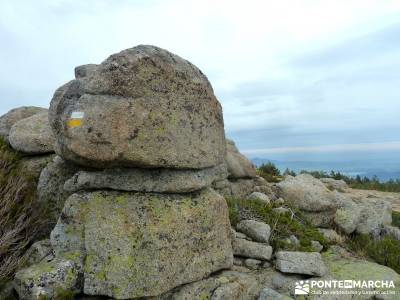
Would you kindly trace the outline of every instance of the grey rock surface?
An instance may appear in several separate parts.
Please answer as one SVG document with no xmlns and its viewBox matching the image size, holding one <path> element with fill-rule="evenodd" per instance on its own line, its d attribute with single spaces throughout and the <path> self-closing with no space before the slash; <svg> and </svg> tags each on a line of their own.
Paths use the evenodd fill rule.
<svg viewBox="0 0 400 300">
<path fill-rule="evenodd" d="M 51 234 L 51 242 L 57 256 L 68 257 L 73 256 L 84 257 L 84 293 L 91 295 L 105 295 L 120 299 L 153 296 L 157 296 L 183 284 L 199 280 L 216 271 L 231 267 L 233 263 L 233 257 L 230 239 L 230 226 L 226 201 L 212 189 L 205 189 L 200 192 L 182 195 L 176 194 L 142 193 L 123 193 L 112 191 L 103 191 L 75 194 L 69 197 L 57 224 Z"/>
<path fill-rule="evenodd" d="M 226 140 L 227 146 L 226 162 L 230 178 L 253 178 L 257 176 L 256 170 L 250 160 L 246 158 L 243 154 L 240 153 L 235 144 L 232 140 Z"/>
<path fill-rule="evenodd" d="M 339 206 L 341 202 L 340 195 L 331 191 L 319 180 L 308 174 L 300 174 L 295 177 L 291 176 L 286 176 L 284 180 L 277 184 L 279 196 L 286 200 L 291 202 L 296 207 L 302 210 L 310 212 L 331 211 L 335 211 Z"/>
<path fill-rule="evenodd" d="M 15 150 L 31 155 L 50 153 L 54 152 L 54 147 L 55 139 L 48 121 L 48 112 L 39 113 L 19 121 L 14 124 L 10 130 L 8 139 L 10 144 Z"/>
<path fill-rule="evenodd" d="M 81 272 L 79 267 L 73 261 L 56 259 L 49 262 L 45 261 L 21 270 L 16 273 L 13 285 L 18 294 L 20 299 L 25 300 L 57 299 L 59 299 L 58 293 L 63 290 L 70 291 L 77 293 L 81 292 Z"/>
<path fill-rule="evenodd" d="M 158 167 L 184 169 L 199 169 L 222 164 L 225 158 L 226 147 L 222 109 L 206 76 L 196 67 L 189 62 L 163 49 L 153 46 L 140 45 L 112 55 L 86 76 L 77 78 L 59 88 L 55 93 L 50 105 L 49 120 L 56 137 L 56 153 L 68 160 L 84 165 L 97 168 L 126 167 Z"/>
<path fill-rule="evenodd" d="M 253 220 L 241 220 L 237 225 L 237 229 L 238 231 L 243 233 L 254 241 L 262 243 L 268 243 L 269 241 L 270 236 L 271 232 L 271 229 L 269 225 L 262 222 L 257 221 Z"/>
<path fill-rule="evenodd" d="M 38 182 L 37 190 L 39 203 L 47 207 L 49 222 L 49 233 L 56 223 L 62 211 L 65 201 L 72 192 L 64 191 L 64 183 L 78 171 L 78 167 L 71 163 L 65 161 L 57 155 L 41 172 Z"/>
<path fill-rule="evenodd" d="M 329 189 L 334 190 L 340 191 L 345 191 L 348 187 L 347 183 L 343 180 L 336 180 L 332 178 L 321 178 L 320 181 L 324 183 Z"/>
<path fill-rule="evenodd" d="M 267 287 L 263 289 L 262 290 L 258 299 L 259 300 L 289 300 L 293 298 L 291 298 L 285 295 L 283 295 L 272 289 L 268 287 Z"/>
<path fill-rule="evenodd" d="M 250 200 L 256 200 L 263 203 L 268 204 L 270 203 L 270 199 L 269 198 L 266 194 L 259 192 L 252 192 L 247 198 Z"/>
<path fill-rule="evenodd" d="M 202 189 L 211 185 L 213 181 L 226 178 L 226 169 L 224 164 L 214 167 L 198 170 L 154 169 L 127 168 L 123 169 L 106 169 L 103 171 L 92 171 L 94 172 L 81 171 L 77 173 L 65 183 L 64 187 L 65 191 L 74 192 L 81 190 L 112 189 L 112 190 L 131 191 L 156 192 L 163 193 L 187 193 Z"/>
<path fill-rule="evenodd" d="M 237 238 L 232 240 L 232 244 L 233 250 L 234 255 L 263 260 L 270 260 L 272 255 L 272 247 L 268 245 L 255 242 L 246 240 L 244 239 Z"/>
<path fill-rule="evenodd" d="M 327 273 L 327 269 L 321 257 L 320 253 L 314 252 L 280 251 L 276 253 L 276 263 L 275 265 L 277 269 L 284 273 L 304 274 L 309 275 L 318 276 L 322 276 Z"/>
<path fill-rule="evenodd" d="M 95 64 L 87 64 L 83 65 L 75 67 L 75 77 L 76 79 L 95 75 L 95 73 L 99 67 L 99 65 Z"/>
<path fill-rule="evenodd" d="M 5 114 L 1 116 L 0 117 L 0 137 L 4 139 L 8 142 L 8 140 L 9 132 L 14 124 L 21 120 L 29 117 L 36 114 L 46 112 L 48 110 L 40 107 L 28 106 L 22 106 L 24 107 L 19 107 L 11 110 L 9 111 Z"/>
</svg>

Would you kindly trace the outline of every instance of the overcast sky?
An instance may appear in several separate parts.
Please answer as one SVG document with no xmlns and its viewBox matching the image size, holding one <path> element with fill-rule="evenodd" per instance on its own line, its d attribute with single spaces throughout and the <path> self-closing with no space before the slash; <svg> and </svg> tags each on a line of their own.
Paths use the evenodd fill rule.
<svg viewBox="0 0 400 300">
<path fill-rule="evenodd" d="M 139 44 L 153 44 L 169 50 L 196 64 L 209 78 L 219 99 L 223 105 L 227 135 L 235 139 L 240 149 L 250 156 L 266 157 L 283 155 L 295 158 L 328 153 L 386 151 L 400 151 L 400 1 L 370 0 L 312 0 L 236 1 L 232 0 L 166 1 L 149 0 L 137 1 L 56 1 L 26 1 L 2 0 L 0 6 L 0 114 L 20 105 L 33 105 L 47 107 L 56 88 L 73 78 L 74 67 L 81 64 L 101 62 L 111 54 Z"/>
</svg>

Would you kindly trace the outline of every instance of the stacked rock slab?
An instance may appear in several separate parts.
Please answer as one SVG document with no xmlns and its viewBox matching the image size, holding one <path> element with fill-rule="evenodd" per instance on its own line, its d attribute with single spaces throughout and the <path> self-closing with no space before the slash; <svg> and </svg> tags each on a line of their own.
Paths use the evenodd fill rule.
<svg viewBox="0 0 400 300">
<path fill-rule="evenodd" d="M 56 141 L 56 153 L 60 156 L 43 172 L 42 186 L 51 183 L 51 172 L 60 173 L 56 180 L 54 192 L 70 194 L 50 238 L 55 255 L 54 260 L 34 265 L 17 273 L 14 286 L 22 299 L 37 299 L 42 295 L 55 298 L 60 289 L 91 295 L 101 295 L 121 299 L 129 299 L 161 295 L 180 285 L 200 280 L 217 271 L 231 267 L 233 260 L 228 212 L 225 199 L 210 187 L 212 183 L 228 177 L 224 161 L 226 148 L 221 107 L 206 77 L 191 63 L 165 50 L 151 46 L 138 46 L 113 55 L 99 65 L 80 66 L 76 70 L 76 78 L 57 90 L 51 103 L 49 118 Z M 62 173 L 56 170 L 64 163 L 75 166 Z"/>
</svg>

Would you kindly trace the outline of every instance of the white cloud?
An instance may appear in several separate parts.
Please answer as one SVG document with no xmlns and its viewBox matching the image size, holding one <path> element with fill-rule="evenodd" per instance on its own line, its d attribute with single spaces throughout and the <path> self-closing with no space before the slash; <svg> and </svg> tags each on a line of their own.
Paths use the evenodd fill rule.
<svg viewBox="0 0 400 300">
<path fill-rule="evenodd" d="M 345 144 L 333 145 L 315 146 L 293 147 L 278 147 L 274 148 L 252 149 L 243 150 L 242 152 L 247 155 L 264 155 L 282 153 L 318 153 L 341 152 L 361 152 L 368 151 L 366 152 L 375 151 L 395 151 L 400 150 L 400 142 L 388 142 L 384 143 L 376 143 L 354 144 Z"/>
</svg>

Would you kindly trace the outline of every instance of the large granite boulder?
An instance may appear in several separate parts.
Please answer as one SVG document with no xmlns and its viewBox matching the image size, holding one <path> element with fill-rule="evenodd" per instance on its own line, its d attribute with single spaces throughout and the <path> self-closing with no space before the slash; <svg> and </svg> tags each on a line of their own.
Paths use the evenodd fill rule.
<svg viewBox="0 0 400 300">
<path fill-rule="evenodd" d="M 206 76 L 196 67 L 189 62 L 163 49 L 152 46 L 141 45 L 113 55 L 97 66 L 86 72 L 80 72 L 78 77 L 59 88 L 55 93 L 50 105 L 49 120 L 56 137 L 56 153 L 67 159 L 83 165 L 99 168 L 120 166 L 125 167 L 152 167 L 200 169 L 217 165 L 224 161 L 226 150 L 222 109 Z"/>
<path fill-rule="evenodd" d="M 9 133 L 9 142 L 14 149 L 21 152 L 32 155 L 37 155 L 41 154 L 54 152 L 54 144 L 55 140 L 48 121 L 48 112 L 39 113 L 27 118 L 21 120 L 14 124 L 11 129 Z"/>
<path fill-rule="evenodd" d="M 38 107 L 29 106 L 29 107 L 24 106 L 22 107 L 16 108 L 11 110 L 2 116 L 0 118 L 0 137 L 8 141 L 9 132 L 14 124 L 21 120 L 29 117 L 36 114 L 41 113 L 47 112 L 47 109 L 42 108 Z"/>
<path fill-rule="evenodd" d="M 253 178 L 257 176 L 255 167 L 253 165 L 244 155 L 239 152 L 234 142 L 234 141 L 227 139 L 226 142 L 227 145 L 226 162 L 228 169 L 229 174 L 229 178 Z"/>
<path fill-rule="evenodd" d="M 182 284 L 199 280 L 218 270 L 231 267 L 233 262 L 227 204 L 224 199 L 211 189 L 204 189 L 199 192 L 188 194 L 124 193 L 112 191 L 100 191 L 89 193 L 74 194 L 68 198 L 58 222 L 51 234 L 51 241 L 57 257 L 75 258 L 83 263 L 84 277 L 84 293 L 90 295 L 106 295 L 118 299 L 122 299 L 160 295 Z"/>
</svg>

